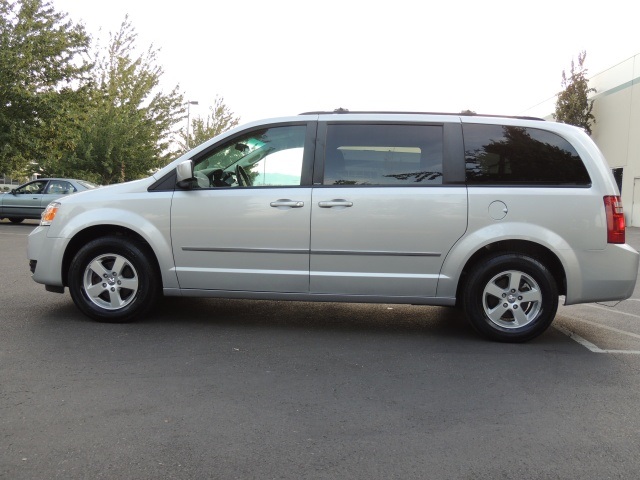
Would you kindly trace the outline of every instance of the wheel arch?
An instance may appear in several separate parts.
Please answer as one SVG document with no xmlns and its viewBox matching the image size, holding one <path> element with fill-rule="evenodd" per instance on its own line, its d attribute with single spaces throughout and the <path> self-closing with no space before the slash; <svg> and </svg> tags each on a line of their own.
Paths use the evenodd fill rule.
<svg viewBox="0 0 640 480">
<path fill-rule="evenodd" d="M 73 259 L 80 249 L 89 242 L 98 238 L 112 236 L 126 237 L 135 241 L 139 246 L 145 250 L 152 262 L 155 274 L 161 278 L 161 271 L 158 259 L 153 249 L 146 239 L 136 232 L 126 227 L 115 225 L 95 225 L 84 229 L 78 232 L 69 242 L 65 250 L 62 262 L 62 280 L 64 286 L 68 286 L 68 274 L 71 263 Z"/>
<path fill-rule="evenodd" d="M 556 283 L 560 295 L 566 295 L 567 289 L 566 273 L 561 261 L 555 253 L 548 248 L 540 244 L 527 240 L 511 239 L 509 240 L 502 240 L 487 244 L 476 251 L 467 261 L 461 272 L 456 291 L 456 298 L 461 300 L 461 293 L 465 286 L 469 274 L 476 266 L 484 261 L 488 258 L 498 254 L 513 253 L 526 255 L 535 259 L 544 264 L 551 273 Z"/>
</svg>

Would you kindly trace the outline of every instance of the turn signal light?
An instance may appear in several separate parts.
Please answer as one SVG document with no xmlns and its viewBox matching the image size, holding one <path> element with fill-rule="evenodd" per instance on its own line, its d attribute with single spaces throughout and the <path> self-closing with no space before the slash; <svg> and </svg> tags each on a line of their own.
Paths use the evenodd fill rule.
<svg viewBox="0 0 640 480">
<path fill-rule="evenodd" d="M 50 226 L 55 217 L 57 213 L 61 203 L 53 202 L 48 205 L 43 213 L 42 212 L 40 226 Z"/>
<path fill-rule="evenodd" d="M 620 196 L 605 196 L 604 198 L 607 226 L 607 242 L 614 244 L 624 244 L 626 240 L 625 237 L 625 218 L 624 218 L 622 202 Z"/>
</svg>

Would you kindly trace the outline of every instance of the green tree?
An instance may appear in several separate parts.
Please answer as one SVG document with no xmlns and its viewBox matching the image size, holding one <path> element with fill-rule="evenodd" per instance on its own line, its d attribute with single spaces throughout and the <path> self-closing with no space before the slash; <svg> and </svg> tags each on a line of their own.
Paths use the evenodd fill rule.
<svg viewBox="0 0 640 480">
<path fill-rule="evenodd" d="M 94 87 L 89 96 L 90 102 L 86 123 L 71 161 L 66 164 L 67 168 L 83 174 L 87 178 L 103 184 L 126 181 L 143 177 L 166 163 L 176 153 L 171 150 L 174 126 L 184 118 L 185 109 L 183 98 L 177 85 L 167 94 L 159 88 L 163 70 L 157 63 L 157 50 L 151 45 L 143 54 L 136 54 L 136 32 L 126 16 L 118 32 L 110 36 L 110 43 L 105 52 L 99 53 L 94 72 Z"/>
<path fill-rule="evenodd" d="M 0 173 L 25 173 L 34 162 L 59 160 L 78 137 L 83 115 L 81 99 L 86 92 L 83 86 L 87 84 L 90 65 L 87 56 L 90 40 L 82 25 L 72 23 L 64 13 L 56 12 L 50 2 L 41 0 L 0 0 Z"/>
<path fill-rule="evenodd" d="M 562 85 L 563 89 L 558 95 L 555 111 L 553 118 L 560 122 L 582 127 L 590 136 L 592 132 L 591 125 L 596 122 L 595 118 L 592 112 L 594 100 L 589 100 L 589 94 L 597 92 L 595 88 L 589 88 L 588 84 L 588 80 L 586 76 L 587 70 L 584 66 L 586 55 L 586 51 L 582 51 L 578 56 L 578 63 L 577 68 L 572 59 L 571 65 L 570 76 L 568 77 L 563 69 L 562 76 Z"/>
<path fill-rule="evenodd" d="M 238 125 L 240 121 L 240 117 L 236 117 L 224 102 L 224 97 L 216 97 L 214 106 L 210 107 L 210 114 L 204 119 L 198 117 L 192 119 L 189 132 L 189 140 L 187 144 L 187 135 L 184 129 L 180 131 L 181 145 L 182 153 L 188 150 L 187 145 L 192 148 Z"/>
</svg>

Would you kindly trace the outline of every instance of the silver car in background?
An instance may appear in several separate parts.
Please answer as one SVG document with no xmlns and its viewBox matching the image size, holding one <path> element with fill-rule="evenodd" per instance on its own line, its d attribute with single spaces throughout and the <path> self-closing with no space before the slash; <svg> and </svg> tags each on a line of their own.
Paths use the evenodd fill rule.
<svg viewBox="0 0 640 480">
<path fill-rule="evenodd" d="M 62 197 L 77 192 L 92 189 L 97 187 L 95 184 L 82 180 L 62 178 L 42 178 L 22 185 L 0 196 L 0 220 L 7 218 L 14 223 L 20 223 L 25 219 L 40 219 L 40 217 L 49 203 Z"/>
<path fill-rule="evenodd" d="M 638 253 L 625 243 L 625 222 L 618 189 L 602 154 L 584 132 L 572 126 L 525 118 L 408 113 L 318 112 L 251 123 L 223 134 L 190 151 L 149 178 L 66 197 L 48 207 L 39 226 L 29 235 L 28 256 L 34 280 L 61 294 L 67 286 L 77 307 L 88 316 L 104 322 L 128 322 L 148 312 L 160 295 L 345 302 L 379 302 L 463 307 L 474 329 L 492 340 L 516 342 L 528 341 L 544 332 L 553 321 L 561 295 L 566 304 L 625 299 L 632 295 L 638 271 Z"/>
</svg>

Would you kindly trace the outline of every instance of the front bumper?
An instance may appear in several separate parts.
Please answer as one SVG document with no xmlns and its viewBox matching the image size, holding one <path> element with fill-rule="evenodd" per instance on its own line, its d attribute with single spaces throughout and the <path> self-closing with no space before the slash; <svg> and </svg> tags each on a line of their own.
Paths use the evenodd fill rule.
<svg viewBox="0 0 640 480">
<path fill-rule="evenodd" d="M 43 226 L 39 226 L 28 235 L 27 251 L 27 255 L 32 273 L 32 278 L 35 282 L 54 287 L 63 287 L 62 264 L 64 253 L 69 240 L 65 238 L 51 238 L 47 236 L 50 227 Z"/>
</svg>

